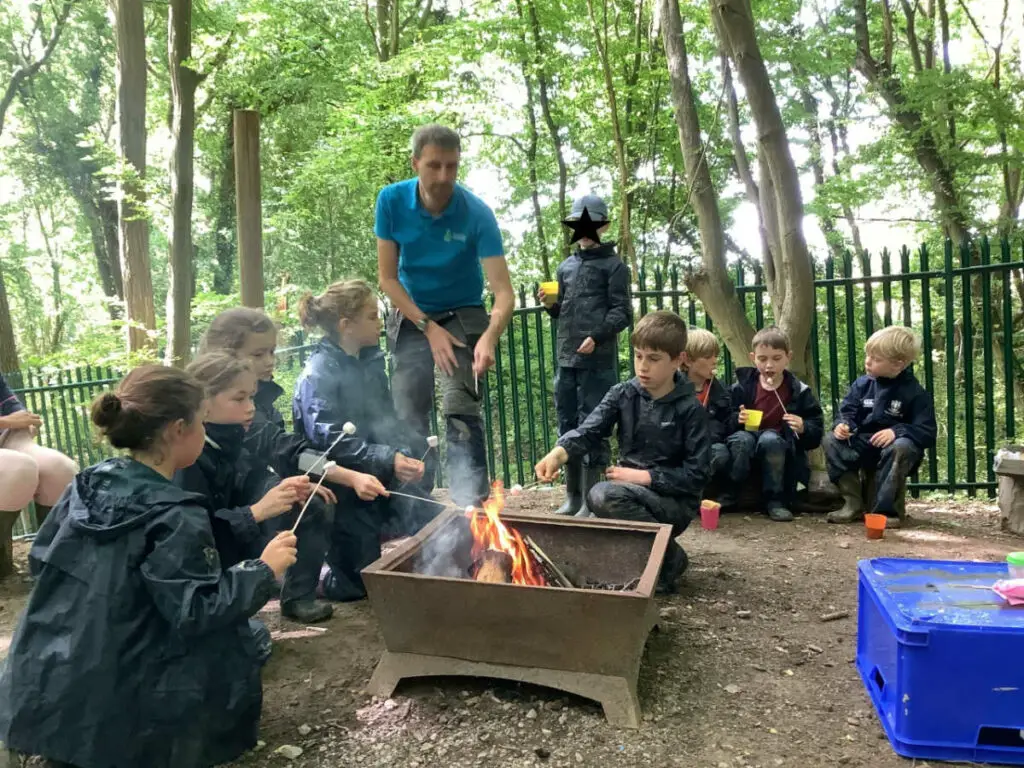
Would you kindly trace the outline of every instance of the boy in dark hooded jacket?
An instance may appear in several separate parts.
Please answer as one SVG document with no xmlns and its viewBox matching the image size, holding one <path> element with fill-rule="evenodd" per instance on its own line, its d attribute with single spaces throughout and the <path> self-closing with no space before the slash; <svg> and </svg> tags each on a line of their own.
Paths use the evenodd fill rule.
<svg viewBox="0 0 1024 768">
<path fill-rule="evenodd" d="M 732 460 L 730 478 L 735 488 L 748 481 L 753 461 L 760 465 L 762 476 L 762 492 L 769 519 L 779 522 L 793 521 L 793 515 L 789 508 L 795 498 L 797 482 L 808 483 L 810 474 L 807 452 L 820 446 L 823 430 L 823 416 L 821 407 L 810 388 L 787 369 L 792 357 L 789 338 L 780 328 L 769 326 L 757 332 L 753 338 L 750 359 L 756 366 L 736 369 L 737 382 L 730 389 L 735 412 L 730 421 L 728 444 Z M 756 427 L 753 420 L 755 413 L 759 421 Z"/>
<path fill-rule="evenodd" d="M 672 593 L 689 560 L 676 540 L 696 515 L 709 473 L 708 416 L 694 395 L 693 385 L 679 370 L 686 345 L 686 324 L 673 312 L 659 311 L 646 315 L 637 323 L 632 338 L 636 378 L 613 387 L 580 427 L 561 436 L 556 447 L 535 466 L 538 479 L 549 483 L 570 459 L 590 452 L 618 426 L 619 463 L 606 472 L 607 482 L 599 482 L 591 489 L 587 504 L 597 517 L 671 524 L 672 535 L 659 579 L 659 593 Z"/>
<path fill-rule="evenodd" d="M 581 236 L 576 249 L 559 266 L 557 271 L 558 293 L 550 296 L 541 287 L 538 296 L 552 318 L 557 318 L 557 366 L 554 397 L 560 435 L 579 427 L 617 380 L 617 336 L 631 321 L 628 269 L 617 255 L 614 242 L 601 242 L 599 235 L 609 227 L 608 206 L 599 196 L 587 195 L 575 200 L 567 224 L 581 234 L 580 226 L 592 221 L 596 223 L 593 237 Z M 589 491 L 600 479 L 610 459 L 609 443 L 603 440 L 584 456 L 574 457 L 566 467 L 566 502 L 557 510 L 557 514 L 585 517 L 592 516 L 585 503 Z"/>
<path fill-rule="evenodd" d="M 937 427 L 932 397 L 916 380 L 911 366 L 919 351 L 919 340 L 909 328 L 891 325 L 874 333 L 865 344 L 865 375 L 856 380 L 843 400 L 833 430 L 823 441 L 829 477 L 839 488 L 844 497 L 844 507 L 829 513 L 828 523 L 847 523 L 859 519 L 864 511 L 860 469 L 876 470 L 876 496 L 871 502 L 871 511 L 889 516 L 888 527 L 898 527 L 901 523 L 897 500 L 904 490 L 907 478 L 919 465 L 926 450 L 935 445 Z"/>
<path fill-rule="evenodd" d="M 682 368 L 693 385 L 697 399 L 707 412 L 710 444 L 710 476 L 712 481 L 723 479 L 728 472 L 730 457 L 726 443 L 730 422 L 734 415 L 730 393 L 715 375 L 720 348 L 717 338 L 709 331 L 698 328 L 688 328 L 686 354 Z M 722 506 L 729 506 L 725 499 L 732 499 L 731 495 L 726 491 L 719 495 Z"/>
</svg>

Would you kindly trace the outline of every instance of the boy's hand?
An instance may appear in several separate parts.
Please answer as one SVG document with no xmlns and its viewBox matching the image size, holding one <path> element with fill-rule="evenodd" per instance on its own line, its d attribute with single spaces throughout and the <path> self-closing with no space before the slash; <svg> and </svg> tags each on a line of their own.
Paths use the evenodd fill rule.
<svg viewBox="0 0 1024 768">
<path fill-rule="evenodd" d="M 588 336 L 584 340 L 577 350 L 578 354 L 588 355 L 592 354 L 596 347 L 596 344 L 593 338 Z"/>
<path fill-rule="evenodd" d="M 790 426 L 791 429 L 798 435 L 803 434 L 805 426 L 803 418 L 795 414 L 788 413 L 783 416 L 783 421 Z"/>
<path fill-rule="evenodd" d="M 557 446 L 535 465 L 535 472 L 537 479 L 544 483 L 552 482 L 557 476 L 560 468 L 568 459 L 568 455 L 564 448 Z"/>
<path fill-rule="evenodd" d="M 885 429 L 873 434 L 870 439 L 870 443 L 874 446 L 880 448 L 884 448 L 890 445 L 897 439 L 893 429 Z"/>
<path fill-rule="evenodd" d="M 549 307 L 554 305 L 557 301 L 557 294 L 550 296 L 546 293 L 542 287 L 538 289 L 537 298 L 544 306 Z"/>
<path fill-rule="evenodd" d="M 379 496 L 388 496 L 388 490 L 381 481 L 372 475 L 368 475 L 362 472 L 357 472 L 355 477 L 352 481 L 352 489 L 362 501 L 372 501 Z"/>
<path fill-rule="evenodd" d="M 852 434 L 848 425 L 844 423 L 839 423 L 833 431 L 833 435 L 838 439 L 843 440 L 849 439 Z"/>
<path fill-rule="evenodd" d="M 745 407 L 741 405 L 739 409 L 738 416 L 738 423 L 741 425 L 745 425 L 747 421 L 747 411 Z"/>
<path fill-rule="evenodd" d="M 617 467 L 610 467 L 605 473 L 608 480 L 615 482 L 638 484 L 639 485 L 648 486 L 652 483 L 650 472 L 646 470 L 635 469 L 615 466 Z"/>
<path fill-rule="evenodd" d="M 417 482 L 422 479 L 425 467 L 423 463 L 415 459 L 412 459 L 400 453 L 396 453 L 394 461 L 394 471 L 397 478 L 404 483 L 408 483 Z"/>
<path fill-rule="evenodd" d="M 288 531 L 280 533 L 268 543 L 263 552 L 260 559 L 270 567 L 274 574 L 275 578 L 280 579 L 291 565 L 295 564 L 297 557 L 297 540 L 295 535 Z"/>
</svg>

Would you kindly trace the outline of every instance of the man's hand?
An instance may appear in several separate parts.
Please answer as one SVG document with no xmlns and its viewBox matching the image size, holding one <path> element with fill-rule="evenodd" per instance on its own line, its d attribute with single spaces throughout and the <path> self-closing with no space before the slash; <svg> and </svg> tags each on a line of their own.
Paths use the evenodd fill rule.
<svg viewBox="0 0 1024 768">
<path fill-rule="evenodd" d="M 16 430 L 24 429 L 31 430 L 38 427 L 42 424 L 42 418 L 26 410 L 18 410 L 4 417 L 0 417 L 0 428 Z"/>
<path fill-rule="evenodd" d="M 495 340 L 489 331 L 481 335 L 474 348 L 474 355 L 473 372 L 475 377 L 479 379 L 495 364 Z"/>
<path fill-rule="evenodd" d="M 608 480 L 615 482 L 636 484 L 646 486 L 650 486 L 652 482 L 650 472 L 646 470 L 618 467 L 610 467 L 605 473 Z"/>
<path fill-rule="evenodd" d="M 576 350 L 578 354 L 589 355 L 595 350 L 596 344 L 593 338 L 588 336 Z"/>
<path fill-rule="evenodd" d="M 845 423 L 838 423 L 833 431 L 834 437 L 841 440 L 848 440 L 852 434 L 849 426 Z"/>
<path fill-rule="evenodd" d="M 418 482 L 423 476 L 425 467 L 423 462 L 408 457 L 400 453 L 396 453 L 394 460 L 394 471 L 396 476 L 401 482 L 406 483 Z"/>
<path fill-rule="evenodd" d="M 738 416 L 738 423 L 741 425 L 745 425 L 747 421 L 747 411 L 745 407 L 741 405 L 739 409 Z"/>
<path fill-rule="evenodd" d="M 448 376 L 452 376 L 454 371 L 458 366 L 454 351 L 455 347 L 465 348 L 466 344 L 460 341 L 437 323 L 430 321 L 426 327 L 425 334 L 430 345 L 435 364 Z"/>
<path fill-rule="evenodd" d="M 804 419 L 796 414 L 788 413 L 783 416 L 783 421 L 790 426 L 791 429 L 798 435 L 803 434 L 805 428 Z"/>
<path fill-rule="evenodd" d="M 884 448 L 890 445 L 896 440 L 896 436 L 894 430 L 890 428 L 882 430 L 873 434 L 870 439 L 871 446 L 872 445 L 879 448 Z"/>
<path fill-rule="evenodd" d="M 560 467 L 568 461 L 568 455 L 564 448 L 557 446 L 535 465 L 535 473 L 539 481 L 547 483 L 552 481 L 557 478 Z"/>
</svg>

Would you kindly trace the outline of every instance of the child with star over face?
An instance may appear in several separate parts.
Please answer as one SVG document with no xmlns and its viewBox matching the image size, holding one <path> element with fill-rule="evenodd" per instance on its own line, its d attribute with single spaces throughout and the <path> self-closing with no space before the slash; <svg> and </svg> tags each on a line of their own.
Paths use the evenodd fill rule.
<svg viewBox="0 0 1024 768">
<path fill-rule="evenodd" d="M 601 241 L 601 235 L 609 229 L 608 205 L 597 195 L 586 195 L 577 199 L 563 224 L 572 230 L 570 242 L 577 247 L 557 268 L 558 293 L 551 295 L 541 288 L 538 298 L 552 318 L 558 318 L 557 343 L 557 367 L 554 389 L 559 434 L 563 435 L 577 428 L 617 382 L 617 335 L 630 325 L 629 271 L 617 254 L 614 241 Z M 609 444 L 605 439 L 590 454 L 570 460 L 566 467 L 566 500 L 557 514 L 591 517 L 586 501 L 589 490 L 600 481 L 610 458 Z"/>
</svg>

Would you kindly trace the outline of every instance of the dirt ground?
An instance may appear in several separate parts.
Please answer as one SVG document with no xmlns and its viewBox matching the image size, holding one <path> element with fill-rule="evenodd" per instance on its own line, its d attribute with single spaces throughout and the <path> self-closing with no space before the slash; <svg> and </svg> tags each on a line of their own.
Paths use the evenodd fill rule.
<svg viewBox="0 0 1024 768">
<path fill-rule="evenodd" d="M 854 667 L 856 628 L 856 563 L 863 558 L 885 556 L 954 559 L 999 560 L 1022 543 L 1000 532 L 996 507 L 982 502 L 910 503 L 911 525 L 876 542 L 866 541 L 862 526 L 829 526 L 821 516 L 801 516 L 792 525 L 772 523 L 762 517 L 724 516 L 719 531 L 688 530 L 681 540 L 692 560 L 678 595 L 661 600 L 662 626 L 650 636 L 639 680 L 644 723 L 637 732 L 610 727 L 597 704 L 546 689 L 482 679 L 442 678 L 402 684 L 392 700 L 375 700 L 362 691 L 383 648 L 369 603 L 340 605 L 324 633 L 279 639 L 264 675 L 265 695 L 261 746 L 233 766 L 397 766 L 412 768 L 434 766 L 684 766 L 691 768 L 860 766 L 882 768 L 912 765 L 891 752 Z M 7 643 L 29 585 L 16 576 L 0 584 L 0 632 Z M 544 512 L 555 507 L 558 495 L 543 491 L 509 499 L 510 511 Z M 265 617 L 273 630 L 294 632 L 301 627 L 285 626 L 272 610 Z M 823 623 L 821 614 L 848 610 L 849 618 Z M 284 746 L 301 748 L 302 754 L 289 760 L 275 751 Z"/>
</svg>

